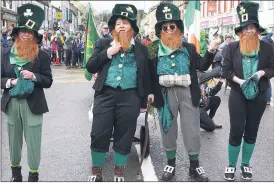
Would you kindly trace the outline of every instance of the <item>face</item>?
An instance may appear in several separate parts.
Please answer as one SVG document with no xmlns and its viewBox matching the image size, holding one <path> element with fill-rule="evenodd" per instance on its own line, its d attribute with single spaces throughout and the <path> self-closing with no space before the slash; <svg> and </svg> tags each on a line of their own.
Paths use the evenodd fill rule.
<svg viewBox="0 0 274 183">
<path fill-rule="evenodd" d="M 164 23 L 162 26 L 161 30 L 167 33 L 172 33 L 176 31 L 177 30 L 177 26 L 176 26 L 175 22 L 166 22 L 168 23 Z"/>
<path fill-rule="evenodd" d="M 34 39 L 34 35 L 32 31 L 28 30 L 20 30 L 18 34 L 18 37 L 22 40 L 33 40 Z"/>
<path fill-rule="evenodd" d="M 253 34 L 258 33 L 258 31 L 257 27 L 253 24 L 249 24 L 249 25 L 243 28 L 242 30 L 242 34 L 245 35 L 255 35 Z"/>
<path fill-rule="evenodd" d="M 228 44 L 232 42 L 231 38 L 226 38 L 226 43 Z"/>
<path fill-rule="evenodd" d="M 107 27 L 103 28 L 103 34 L 109 34 L 109 29 L 110 28 Z"/>
<path fill-rule="evenodd" d="M 130 20 L 118 18 L 116 21 L 115 28 L 116 31 L 118 32 L 122 31 L 125 32 L 129 31 L 132 27 L 131 28 L 131 23 L 128 21 Z"/>
<path fill-rule="evenodd" d="M 152 30 L 149 35 L 150 39 L 153 39 L 155 33 L 154 30 Z"/>
</svg>

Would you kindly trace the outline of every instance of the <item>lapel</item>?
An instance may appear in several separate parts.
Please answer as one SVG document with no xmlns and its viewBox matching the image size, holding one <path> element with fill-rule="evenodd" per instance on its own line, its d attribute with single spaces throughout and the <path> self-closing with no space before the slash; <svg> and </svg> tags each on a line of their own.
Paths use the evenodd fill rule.
<svg viewBox="0 0 274 183">
<path fill-rule="evenodd" d="M 263 48 L 262 48 L 264 43 L 262 43 L 264 42 L 260 40 L 260 46 L 258 54 L 259 58 L 258 63 L 258 70 L 259 70 L 263 68 L 263 64 L 262 66 L 263 62 L 261 61 L 265 60 L 263 58 L 263 54 L 261 54 L 261 50 L 262 51 L 265 49 Z"/>
<path fill-rule="evenodd" d="M 139 42 L 135 41 L 134 51 L 135 57 L 136 59 L 137 67 L 138 69 L 140 65 L 141 53 L 142 53 L 140 49 L 142 47 L 139 46 Z"/>
<path fill-rule="evenodd" d="M 239 68 L 239 74 L 241 75 L 239 75 L 242 79 L 243 77 L 243 71 L 242 60 L 243 56 L 241 52 L 240 51 L 240 42 L 237 43 L 239 44 L 234 45 L 237 47 L 235 53 L 236 54 L 232 56 L 235 57 L 231 59 L 233 59 L 233 65 L 237 66 L 234 68 Z"/>
</svg>

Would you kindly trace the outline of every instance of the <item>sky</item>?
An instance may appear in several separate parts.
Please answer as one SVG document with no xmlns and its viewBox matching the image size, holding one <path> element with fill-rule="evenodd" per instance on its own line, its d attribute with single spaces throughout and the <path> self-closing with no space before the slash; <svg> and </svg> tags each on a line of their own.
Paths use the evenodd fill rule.
<svg viewBox="0 0 274 183">
<path fill-rule="evenodd" d="M 104 10 L 108 10 L 111 12 L 115 4 L 132 4 L 138 9 L 136 10 L 140 10 L 144 9 L 147 13 L 149 9 L 150 8 L 155 5 L 159 3 L 159 1 L 79 1 L 84 4 L 91 3 L 93 7 L 97 12 L 100 12 Z M 55 6 L 59 7 L 61 5 L 61 1 L 51 1 L 51 3 Z"/>
</svg>

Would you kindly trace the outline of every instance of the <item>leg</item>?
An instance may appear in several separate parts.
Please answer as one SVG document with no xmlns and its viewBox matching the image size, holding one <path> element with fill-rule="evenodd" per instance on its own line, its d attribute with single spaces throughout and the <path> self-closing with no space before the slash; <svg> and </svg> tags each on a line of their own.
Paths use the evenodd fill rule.
<svg viewBox="0 0 274 183">
<path fill-rule="evenodd" d="M 208 107 L 210 111 L 209 113 L 209 117 L 212 119 L 214 117 L 217 110 L 221 102 L 221 98 L 218 96 L 213 96 L 209 98 L 209 102 L 208 106 L 209 105 Z"/>
<path fill-rule="evenodd" d="M 170 109 L 173 115 L 173 120 L 171 121 L 171 125 L 167 132 L 164 131 L 162 123 L 160 123 L 160 128 L 163 146 L 164 146 L 166 153 L 167 160 L 167 164 L 164 169 L 163 175 L 162 176 L 162 180 L 167 181 L 168 181 L 172 180 L 175 175 L 176 157 L 177 142 L 178 128 L 177 120 L 178 112 L 178 102 L 176 98 L 177 98 L 175 94 L 174 89 L 168 89 L 167 92 L 168 99 L 168 103 L 170 107 Z"/>
<path fill-rule="evenodd" d="M 9 140 L 9 146 L 10 156 L 12 171 L 12 181 L 18 182 L 22 182 L 21 168 L 20 164 L 21 160 L 21 156 L 23 140 L 23 129 L 21 117 L 19 112 L 18 101 L 17 99 L 11 99 L 7 107 L 7 111 L 6 115 L 7 119 L 8 134 Z"/>
<path fill-rule="evenodd" d="M 213 132 L 215 129 L 215 125 L 212 120 L 207 113 L 207 112 L 202 110 L 201 112 L 200 110 L 200 127 L 206 131 L 211 132 Z"/>
<path fill-rule="evenodd" d="M 189 174 L 190 176 L 198 181 L 208 181 L 208 177 L 205 176 L 205 173 L 203 168 L 199 166 L 199 162 L 198 158 L 200 151 L 201 144 L 200 143 L 200 114 L 199 107 L 197 107 L 193 106 L 190 92 L 190 88 L 188 88 L 178 87 L 176 91 L 179 95 L 180 104 L 179 109 L 180 114 L 181 130 L 183 135 L 184 143 L 190 159 L 190 163 Z"/>
<path fill-rule="evenodd" d="M 229 165 L 226 169 L 225 172 L 224 179 L 230 181 L 235 179 L 235 173 L 237 162 L 238 157 L 240 150 L 242 138 L 243 135 L 247 110 L 246 112 L 247 104 L 245 97 L 240 91 L 231 90 L 228 103 L 230 119 L 230 131 L 229 138 L 228 153 L 228 157 Z"/>
<path fill-rule="evenodd" d="M 33 114 L 30 110 L 28 105 L 27 100 L 20 100 L 20 111 L 22 115 L 22 119 L 24 132 L 25 139 L 27 147 L 27 155 L 28 163 L 30 170 L 29 176 L 28 180 L 34 182 L 38 181 L 38 172 L 40 161 L 41 150 L 41 146 L 42 126 L 43 116 L 42 114 L 38 115 Z"/>
<path fill-rule="evenodd" d="M 248 102 L 247 105 L 247 116 L 246 120 L 244 136 L 244 140 L 242 148 L 242 161 L 241 166 L 242 174 L 242 178 L 250 180 L 252 177 L 252 172 L 250 166 L 249 168 L 250 160 L 251 158 L 254 150 L 258 131 L 260 122 L 262 117 L 265 110 L 267 101 L 265 100 L 266 96 L 266 92 L 261 92 L 257 98 Z"/>
<path fill-rule="evenodd" d="M 92 168 L 92 175 L 91 179 L 93 179 L 96 181 L 103 181 L 102 174 L 102 169 L 104 165 L 105 161 L 106 153 L 108 152 L 110 143 L 110 139 L 112 135 L 114 122 L 114 113 L 115 109 L 114 102 L 114 96 L 112 92 L 108 89 L 104 88 L 100 93 L 96 92 L 94 97 L 93 114 L 93 119 L 91 133 L 91 146 Z"/>
</svg>

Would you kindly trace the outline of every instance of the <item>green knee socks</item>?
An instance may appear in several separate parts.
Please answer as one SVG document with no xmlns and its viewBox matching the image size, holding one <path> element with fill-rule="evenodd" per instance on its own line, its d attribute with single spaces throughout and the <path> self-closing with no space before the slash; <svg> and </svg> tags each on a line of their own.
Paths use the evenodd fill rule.
<svg viewBox="0 0 274 183">
<path fill-rule="evenodd" d="M 168 160 L 173 159 L 176 157 L 176 150 L 171 150 L 173 151 L 166 151 L 166 155 Z"/>
<path fill-rule="evenodd" d="M 253 153 L 255 147 L 255 143 L 253 144 L 249 144 L 245 142 L 243 142 L 242 151 L 242 161 L 241 165 L 243 166 L 244 165 L 249 165 L 251 157 Z"/>
<path fill-rule="evenodd" d="M 91 153 L 92 161 L 92 166 L 103 168 L 105 161 L 106 156 L 106 152 L 96 152 L 92 151 Z"/>
<path fill-rule="evenodd" d="M 96 152 L 92 151 L 91 153 L 92 159 L 92 164 L 93 166 L 103 168 L 104 164 L 105 164 L 106 152 Z M 128 155 L 124 155 L 116 152 L 114 154 L 114 161 L 116 166 L 125 166 L 128 158 Z"/>
<path fill-rule="evenodd" d="M 231 166 L 236 167 L 237 163 L 237 161 L 240 150 L 241 145 L 237 146 L 233 146 L 229 144 L 228 148 L 228 152 L 229 166 Z"/>
</svg>

